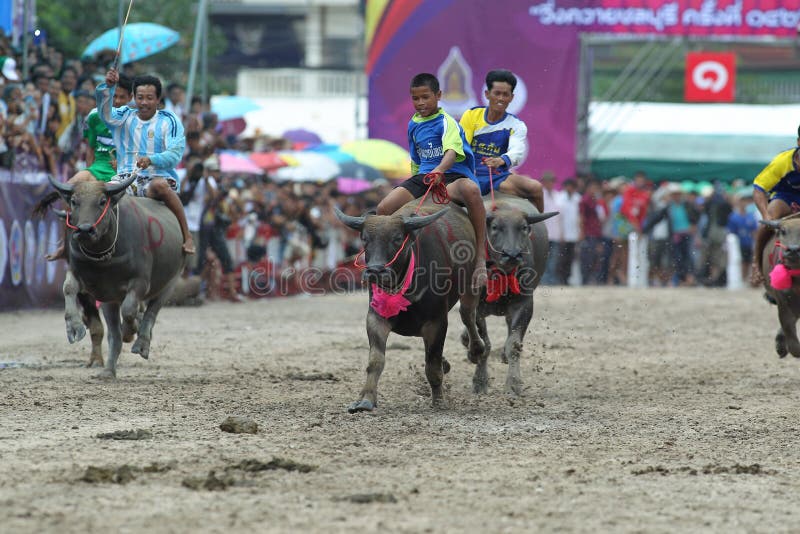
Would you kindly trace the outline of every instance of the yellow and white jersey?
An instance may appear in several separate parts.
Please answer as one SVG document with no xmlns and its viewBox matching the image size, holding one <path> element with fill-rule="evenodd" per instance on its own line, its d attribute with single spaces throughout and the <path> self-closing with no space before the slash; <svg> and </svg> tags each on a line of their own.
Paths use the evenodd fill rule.
<svg viewBox="0 0 800 534">
<path fill-rule="evenodd" d="M 501 120 L 493 123 L 486 120 L 487 107 L 475 107 L 465 112 L 460 120 L 467 141 L 470 145 L 475 156 L 476 164 L 476 174 L 478 178 L 488 177 L 488 168 L 482 162 L 483 158 L 494 157 L 501 157 L 506 161 L 506 165 L 496 170 L 495 177 L 503 177 L 509 175 L 512 169 L 524 161 L 528 153 L 527 128 L 524 122 L 512 114 L 506 113 Z"/>
</svg>

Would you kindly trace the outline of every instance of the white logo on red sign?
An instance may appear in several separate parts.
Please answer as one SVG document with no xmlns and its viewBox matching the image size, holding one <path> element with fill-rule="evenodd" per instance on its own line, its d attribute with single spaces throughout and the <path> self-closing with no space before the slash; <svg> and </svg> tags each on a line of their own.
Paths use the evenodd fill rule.
<svg viewBox="0 0 800 534">
<path fill-rule="evenodd" d="M 692 79 L 695 86 L 699 89 L 710 91 L 714 93 L 718 93 L 727 86 L 729 75 L 726 66 L 716 61 L 703 61 L 695 66 L 692 72 Z"/>
</svg>

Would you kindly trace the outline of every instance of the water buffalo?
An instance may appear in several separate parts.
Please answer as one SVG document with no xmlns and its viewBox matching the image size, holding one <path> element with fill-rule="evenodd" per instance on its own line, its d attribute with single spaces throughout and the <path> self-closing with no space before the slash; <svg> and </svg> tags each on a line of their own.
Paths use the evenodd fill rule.
<svg viewBox="0 0 800 534">
<path fill-rule="evenodd" d="M 475 232 L 465 212 L 459 208 L 442 208 L 427 202 L 415 215 L 417 201 L 412 201 L 391 216 L 370 215 L 359 217 L 348 216 L 336 210 L 337 217 L 346 225 L 360 231 L 365 251 L 363 280 L 370 284 L 370 306 L 367 316 L 367 331 L 370 348 L 366 382 L 358 399 L 348 407 L 350 413 L 373 410 L 377 405 L 377 385 L 385 363 L 386 342 L 390 331 L 405 336 L 423 337 L 425 347 L 425 373 L 431 388 L 433 406 L 443 405 L 443 376 L 451 367 L 442 354 L 448 325 L 448 312 L 459 300 L 461 319 L 466 328 L 470 353 L 477 355 L 483 353 L 483 344 L 474 325 L 478 294 L 472 283 L 475 260 Z"/>
<path fill-rule="evenodd" d="M 474 359 L 471 351 L 470 358 L 477 366 L 473 386 L 476 393 L 485 393 L 488 389 L 488 376 L 487 361 L 491 348 L 491 344 L 486 326 L 486 317 L 490 315 L 505 316 L 508 332 L 501 359 L 509 365 L 505 389 L 518 395 L 522 394 L 523 382 L 520 373 L 520 356 L 523 340 L 533 315 L 533 294 L 546 267 L 548 252 L 548 236 L 546 226 L 538 223 L 556 215 L 556 212 L 540 214 L 528 200 L 509 195 L 495 194 L 496 209 L 492 209 L 491 201 L 485 199 L 487 218 L 487 268 L 488 280 L 477 309 L 477 327 L 485 346 L 485 351 Z M 469 334 L 464 332 L 461 339 L 465 346 L 469 345 Z"/>
<path fill-rule="evenodd" d="M 178 221 L 168 208 L 158 201 L 126 195 L 125 190 L 137 177 L 133 176 L 120 183 L 87 182 L 71 185 L 49 180 L 69 207 L 67 242 L 69 267 L 63 287 L 65 302 L 65 315 L 68 340 L 73 343 L 83 338 L 86 331 L 81 315 L 88 307 L 79 303 L 79 294 L 86 294 L 101 302 L 108 332 L 108 358 L 101 377 L 112 378 L 116 377 L 116 365 L 123 341 L 131 341 L 138 331 L 138 337 L 130 350 L 148 359 L 153 324 L 177 277 L 182 271 L 185 259 L 181 248 L 183 240 Z M 140 302 L 146 302 L 146 310 L 138 321 Z"/>
<path fill-rule="evenodd" d="M 780 326 L 775 337 L 775 346 L 777 354 L 783 359 L 789 352 L 795 357 L 800 357 L 800 342 L 798 341 L 796 325 L 800 312 L 800 216 L 791 215 L 782 219 L 760 222 L 773 230 L 773 234 L 768 241 L 761 258 L 763 273 L 771 273 L 765 278 L 764 283 L 768 299 L 777 305 Z"/>
</svg>

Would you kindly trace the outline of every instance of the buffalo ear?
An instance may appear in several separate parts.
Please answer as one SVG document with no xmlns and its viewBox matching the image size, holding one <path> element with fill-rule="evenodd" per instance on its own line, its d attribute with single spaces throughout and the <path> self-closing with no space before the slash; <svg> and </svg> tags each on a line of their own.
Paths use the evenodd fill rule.
<svg viewBox="0 0 800 534">
<path fill-rule="evenodd" d="M 67 216 L 67 212 L 63 210 L 55 209 L 51 211 L 59 218 L 63 220 L 66 220 Z"/>
<path fill-rule="evenodd" d="M 350 216 L 343 213 L 338 208 L 334 207 L 334 212 L 336 216 L 341 222 L 347 226 L 356 230 L 361 231 L 363 228 L 366 216 L 358 217 Z"/>
<path fill-rule="evenodd" d="M 530 215 L 526 217 L 528 224 L 533 225 L 560 214 L 557 212 L 546 212 L 546 213 Z"/>
<path fill-rule="evenodd" d="M 780 230 L 781 226 L 781 224 L 779 220 L 760 220 L 759 223 L 763 225 L 768 227 L 774 231 Z"/>
</svg>

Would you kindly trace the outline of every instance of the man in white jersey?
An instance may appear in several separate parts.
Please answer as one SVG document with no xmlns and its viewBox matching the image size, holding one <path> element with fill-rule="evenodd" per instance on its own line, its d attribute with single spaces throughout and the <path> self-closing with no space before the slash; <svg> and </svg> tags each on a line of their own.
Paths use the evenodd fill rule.
<svg viewBox="0 0 800 534">
<path fill-rule="evenodd" d="M 162 201 L 177 216 L 183 235 L 183 251 L 187 254 L 195 254 L 193 239 L 188 227 L 182 204 L 177 194 L 179 187 L 179 179 L 175 169 L 182 157 L 185 147 L 185 139 L 183 127 L 179 119 L 171 112 L 157 109 L 161 98 L 161 81 L 155 76 L 136 76 L 133 86 L 136 109 L 128 107 L 116 108 L 112 107 L 113 94 L 120 75 L 113 69 L 107 73 L 105 82 L 97 87 L 96 94 L 98 112 L 111 131 L 117 151 L 117 180 L 126 178 L 137 169 L 136 194 Z"/>
</svg>

